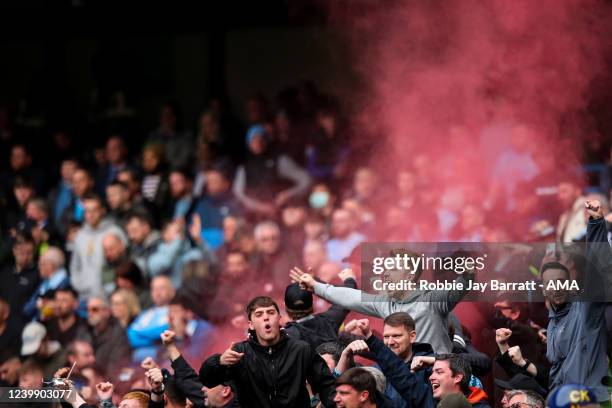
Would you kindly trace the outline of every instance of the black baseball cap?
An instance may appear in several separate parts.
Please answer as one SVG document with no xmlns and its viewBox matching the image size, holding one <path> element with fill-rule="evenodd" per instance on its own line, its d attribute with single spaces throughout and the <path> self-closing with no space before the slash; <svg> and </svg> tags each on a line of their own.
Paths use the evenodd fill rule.
<svg viewBox="0 0 612 408">
<path fill-rule="evenodd" d="M 495 384 L 501 388 L 505 390 L 527 390 L 535 392 L 543 397 L 545 397 L 547 393 L 545 389 L 538 384 L 536 380 L 532 377 L 521 373 L 518 373 L 512 377 L 509 381 L 504 381 L 500 379 L 495 379 Z"/>
<path fill-rule="evenodd" d="M 306 290 L 302 289 L 298 283 L 292 283 L 286 287 L 285 294 L 284 298 L 285 306 L 288 312 L 299 312 L 306 311 L 312 308 L 313 302 L 313 298 L 312 293 Z"/>
</svg>

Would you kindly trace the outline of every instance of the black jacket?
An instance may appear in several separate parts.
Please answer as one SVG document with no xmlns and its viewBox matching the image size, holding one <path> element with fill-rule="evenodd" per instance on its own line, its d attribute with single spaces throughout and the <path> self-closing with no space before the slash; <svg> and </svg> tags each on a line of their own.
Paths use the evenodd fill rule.
<svg viewBox="0 0 612 408">
<path fill-rule="evenodd" d="M 283 407 L 310 408 L 310 399 L 306 386 L 307 380 L 314 393 L 319 393 L 323 405 L 327 407 L 335 406 L 333 399 L 335 395 L 335 384 L 334 379 L 323 359 L 315 353 L 307 342 L 291 338 L 281 331 L 281 340 L 276 345 L 269 347 L 262 346 L 253 337 L 234 346 L 234 350 L 245 354 L 239 362 L 232 366 L 221 366 L 220 361 L 220 354 L 215 354 L 206 360 L 200 370 L 200 380 L 204 386 L 211 388 L 227 381 L 233 380 L 236 386 L 239 400 L 243 405 L 246 400 L 251 408 L 279 408 Z"/>
<path fill-rule="evenodd" d="M 174 371 L 174 379 L 177 387 L 185 396 L 188 399 L 193 403 L 195 407 L 204 407 L 204 395 L 202 391 L 202 384 L 199 379 L 197 374 L 185 359 L 184 359 L 182 355 L 172 362 L 171 365 Z"/>
<path fill-rule="evenodd" d="M 333 305 L 325 312 L 308 316 L 297 321 L 287 323 L 285 330 L 290 337 L 308 342 L 314 351 L 320 344 L 327 342 L 337 341 L 339 330 L 349 312 L 349 310 L 337 305 Z M 344 283 L 343 287 L 353 288 L 357 287 L 356 281 L 350 277 Z"/>
</svg>

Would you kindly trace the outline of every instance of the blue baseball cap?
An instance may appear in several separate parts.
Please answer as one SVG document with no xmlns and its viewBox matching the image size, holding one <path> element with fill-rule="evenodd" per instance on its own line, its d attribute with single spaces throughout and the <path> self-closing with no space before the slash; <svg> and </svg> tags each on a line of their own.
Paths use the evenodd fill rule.
<svg viewBox="0 0 612 408">
<path fill-rule="evenodd" d="M 546 405 L 547 408 L 562 408 L 585 407 L 599 407 L 595 393 L 589 388 L 583 385 L 575 384 L 567 384 L 556 388 L 549 395 Z"/>
</svg>

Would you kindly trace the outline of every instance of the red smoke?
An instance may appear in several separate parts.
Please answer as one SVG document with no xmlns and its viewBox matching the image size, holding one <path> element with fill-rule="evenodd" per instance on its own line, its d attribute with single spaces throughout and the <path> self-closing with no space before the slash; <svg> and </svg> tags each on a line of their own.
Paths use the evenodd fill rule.
<svg viewBox="0 0 612 408">
<path fill-rule="evenodd" d="M 550 175 L 550 186 L 575 172 L 581 161 L 584 141 L 598 136 L 588 109 L 595 88 L 605 76 L 605 54 L 610 50 L 609 6 L 601 1 L 515 0 L 461 0 L 417 1 L 405 0 L 365 2 L 347 0 L 326 2 L 332 24 L 348 37 L 353 53 L 352 64 L 358 72 L 363 87 L 353 100 L 357 100 L 352 119 L 358 136 L 385 142 L 384 149 L 368 159 L 386 180 L 395 180 L 398 169 L 407 168 L 416 175 L 421 206 L 437 210 L 442 207 L 459 216 L 468 203 L 490 216 L 484 221 L 487 232 L 479 237 L 483 240 L 518 240 L 526 238 L 516 234 L 515 225 L 529 215 L 529 208 L 523 213 L 505 207 L 510 193 L 519 207 L 534 191 L 505 188 L 526 180 L 508 166 L 496 179 L 493 171 L 507 152 L 517 148 L 531 155 L 539 173 Z M 416 238 L 426 240 L 454 239 L 432 227 L 434 231 Z M 419 218 L 431 216 L 433 211 L 415 213 L 406 227 L 407 237 Z M 479 324 L 471 318 L 464 322 L 477 334 Z"/>
</svg>

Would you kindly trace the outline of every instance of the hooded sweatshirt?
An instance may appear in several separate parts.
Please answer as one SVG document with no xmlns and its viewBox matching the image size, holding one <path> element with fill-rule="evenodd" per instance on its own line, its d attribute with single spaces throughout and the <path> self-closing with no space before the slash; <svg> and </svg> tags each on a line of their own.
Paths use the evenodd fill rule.
<svg viewBox="0 0 612 408">
<path fill-rule="evenodd" d="M 70 263 L 71 286 L 77 291 L 82 299 L 103 295 L 102 274 L 102 269 L 106 262 L 102 246 L 102 240 L 109 233 L 114 233 L 120 237 L 126 243 L 127 239 L 119 227 L 108 220 L 102 220 L 95 229 L 86 223 L 77 234 L 74 241 L 75 246 Z"/>
<path fill-rule="evenodd" d="M 469 278 L 461 274 L 455 281 L 463 283 L 464 290 L 436 291 L 414 291 L 405 299 L 397 300 L 384 294 L 371 294 L 354 289 L 315 282 L 314 289 L 315 294 L 332 303 L 353 311 L 375 317 L 384 318 L 395 312 L 407 312 L 415 320 L 417 336 L 416 341 L 430 344 L 436 353 L 444 354 L 452 352 L 452 342 L 448 335 L 448 315 L 464 296 L 467 292 Z"/>
</svg>

